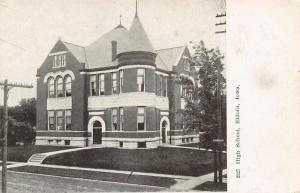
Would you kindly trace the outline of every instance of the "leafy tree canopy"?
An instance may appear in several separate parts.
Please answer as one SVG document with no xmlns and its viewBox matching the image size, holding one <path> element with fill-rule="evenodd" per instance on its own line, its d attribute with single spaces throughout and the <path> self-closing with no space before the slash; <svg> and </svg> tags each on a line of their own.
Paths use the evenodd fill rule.
<svg viewBox="0 0 300 193">
<path fill-rule="evenodd" d="M 217 108 L 219 107 L 222 113 L 222 126 L 226 131 L 226 101 L 225 103 L 226 95 L 225 90 L 226 86 L 226 82 L 223 75 L 224 65 L 223 61 L 224 57 L 218 49 L 210 49 L 206 48 L 204 42 L 200 41 L 197 45 L 193 47 L 194 53 L 192 57 L 189 61 L 190 64 L 195 70 L 193 74 L 196 84 L 192 84 L 192 82 L 186 77 L 182 76 L 178 77 L 178 82 L 184 86 L 188 87 L 188 93 L 185 98 L 186 104 L 185 108 L 182 113 L 183 113 L 183 121 L 184 127 L 186 131 L 194 130 L 208 134 L 212 135 L 211 138 L 216 137 L 218 126 Z M 220 96 L 219 101 L 217 95 L 220 91 Z M 223 132 L 224 135 L 227 132 Z"/>
</svg>

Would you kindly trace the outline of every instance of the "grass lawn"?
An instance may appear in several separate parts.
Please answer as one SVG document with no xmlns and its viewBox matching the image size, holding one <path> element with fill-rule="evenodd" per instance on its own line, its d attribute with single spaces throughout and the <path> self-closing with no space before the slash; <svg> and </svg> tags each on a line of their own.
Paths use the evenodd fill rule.
<svg viewBox="0 0 300 193">
<path fill-rule="evenodd" d="M 213 171 L 213 156 L 212 152 L 189 149 L 165 147 L 161 147 L 154 149 L 129 149 L 107 148 L 101 148 L 82 150 L 74 152 L 69 152 L 56 155 L 50 156 L 43 161 L 44 164 L 50 164 L 71 166 L 95 168 L 100 168 L 133 171 L 147 172 L 168 174 L 181 175 L 197 176 L 209 173 Z M 224 166 L 226 166 L 226 155 L 225 153 L 223 158 L 224 162 Z"/>
<path fill-rule="evenodd" d="M 136 175 L 134 174 L 129 176 L 128 174 L 111 173 L 105 172 L 92 171 L 68 169 L 58 169 L 36 166 L 21 166 L 23 167 L 11 168 L 8 170 L 15 171 L 33 173 L 59 176 L 70 177 L 78 178 L 78 177 L 86 179 L 98 180 L 103 181 L 108 181 L 128 183 L 132 184 L 147 185 L 163 187 L 169 187 L 177 182 L 174 179 L 165 177 L 146 176 L 142 175 Z"/>
<path fill-rule="evenodd" d="M 32 155 L 36 153 L 43 153 L 48 152 L 61 150 L 66 149 L 75 148 L 73 147 L 55 146 L 40 146 L 30 145 L 26 145 L 24 146 L 9 146 L 8 149 L 8 159 L 9 161 L 13 161 L 26 162 L 30 157 Z M 1 152 L 0 157 L 2 160 L 2 154 Z"/>
<path fill-rule="evenodd" d="M 206 182 L 200 185 L 195 188 L 194 189 L 194 190 L 207 191 L 214 191 L 216 192 L 219 191 L 217 192 L 222 191 L 227 191 L 227 183 L 223 183 L 220 187 L 219 183 L 218 185 L 214 185 L 214 182 L 213 181 L 209 181 L 207 182 Z"/>
</svg>

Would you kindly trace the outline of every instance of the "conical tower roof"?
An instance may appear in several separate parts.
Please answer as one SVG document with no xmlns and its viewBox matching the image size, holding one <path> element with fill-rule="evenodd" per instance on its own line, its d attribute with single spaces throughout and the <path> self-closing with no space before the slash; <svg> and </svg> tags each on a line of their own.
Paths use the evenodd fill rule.
<svg viewBox="0 0 300 193">
<path fill-rule="evenodd" d="M 133 20 L 130 28 L 129 31 L 132 42 L 132 46 L 131 50 L 135 51 L 139 51 L 154 52 L 154 48 L 151 43 L 145 30 L 137 14 L 136 14 Z"/>
</svg>

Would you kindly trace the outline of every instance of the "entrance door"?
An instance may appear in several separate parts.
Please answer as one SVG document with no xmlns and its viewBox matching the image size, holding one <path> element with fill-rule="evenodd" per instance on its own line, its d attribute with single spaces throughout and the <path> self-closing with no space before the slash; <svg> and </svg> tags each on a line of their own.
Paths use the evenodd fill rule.
<svg viewBox="0 0 300 193">
<path fill-rule="evenodd" d="M 162 143 L 166 143 L 166 123 L 167 125 L 166 121 L 163 121 L 162 124 L 161 134 L 162 138 Z"/>
<path fill-rule="evenodd" d="M 95 121 L 93 125 L 93 144 L 102 144 L 102 126 L 100 122 L 99 121 Z"/>
</svg>

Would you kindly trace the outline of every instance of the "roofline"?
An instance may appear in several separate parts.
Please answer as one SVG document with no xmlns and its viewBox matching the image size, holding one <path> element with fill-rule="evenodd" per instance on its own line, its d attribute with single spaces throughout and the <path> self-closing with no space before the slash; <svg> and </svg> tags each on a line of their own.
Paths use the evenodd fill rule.
<svg viewBox="0 0 300 193">
<path fill-rule="evenodd" d="M 155 50 L 157 51 L 171 49 L 183 47 L 186 47 L 186 45 L 181 45 L 183 46 L 179 46 L 166 48 Z"/>
<path fill-rule="evenodd" d="M 86 47 L 82 46 L 69 42 L 65 41 L 61 41 L 64 43 L 72 44 L 72 45 L 84 48 Z"/>
<path fill-rule="evenodd" d="M 127 66 L 125 65 L 115 65 L 113 66 L 100 67 L 94 68 L 85 68 L 80 70 L 80 72 L 88 72 L 101 71 L 108 70 L 117 69 L 123 66 Z M 155 67 L 155 71 L 164 72 L 162 73 L 171 74 L 176 74 L 176 72 L 172 70 L 168 71 L 170 70 L 166 70 L 156 67 L 156 64 L 154 65 L 147 64 L 147 65 Z M 131 65 L 136 65 L 134 64 L 133 64 Z"/>
</svg>

